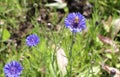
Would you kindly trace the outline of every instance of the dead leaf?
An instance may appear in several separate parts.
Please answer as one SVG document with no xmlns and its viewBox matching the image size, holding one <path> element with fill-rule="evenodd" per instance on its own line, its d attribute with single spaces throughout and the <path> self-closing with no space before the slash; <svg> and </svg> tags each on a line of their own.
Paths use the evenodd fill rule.
<svg viewBox="0 0 120 77">
<path fill-rule="evenodd" d="M 113 51 L 111 49 L 107 49 L 103 52 L 111 53 Z"/>
<path fill-rule="evenodd" d="M 64 0 L 53 0 L 59 3 L 64 3 L 66 1 Z"/>
<path fill-rule="evenodd" d="M 119 49 L 115 43 L 111 38 L 102 36 L 103 35 L 98 35 L 98 37 L 100 40 L 102 42 L 106 44 L 108 44 L 114 48 L 114 52 L 118 52 L 119 50 Z M 109 53 L 111 51 L 112 53 L 112 50 L 109 49 Z"/>
<path fill-rule="evenodd" d="M 107 21 L 102 21 L 104 28 L 107 32 L 111 32 L 110 31 L 111 26 L 112 18 L 110 15 Z"/>
<path fill-rule="evenodd" d="M 61 48 L 57 50 L 57 61 L 60 72 L 61 71 L 64 77 L 65 73 L 66 75 L 66 69 L 68 62 L 68 60 L 64 51 L 62 48 Z"/>
<path fill-rule="evenodd" d="M 113 27 L 112 30 L 111 38 L 112 36 L 114 38 L 120 30 L 120 18 L 115 20 L 112 22 Z"/>
<path fill-rule="evenodd" d="M 100 40 L 101 41 L 106 44 L 112 45 L 113 43 L 112 39 L 108 38 L 110 37 L 105 37 L 101 35 L 98 35 L 98 37 Z"/>
<path fill-rule="evenodd" d="M 54 7 L 58 9 L 62 9 L 66 7 L 67 6 L 67 2 L 66 4 L 64 0 L 53 0 L 57 2 L 52 3 L 49 3 L 44 6 L 49 7 Z"/>
</svg>

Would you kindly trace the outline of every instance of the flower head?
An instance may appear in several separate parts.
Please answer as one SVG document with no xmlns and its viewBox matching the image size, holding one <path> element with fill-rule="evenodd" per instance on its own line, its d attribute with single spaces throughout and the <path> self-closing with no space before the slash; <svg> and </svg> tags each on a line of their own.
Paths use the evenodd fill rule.
<svg viewBox="0 0 120 77">
<path fill-rule="evenodd" d="M 65 24 L 67 28 L 68 28 L 73 32 L 80 32 L 84 29 L 86 28 L 86 21 L 84 16 L 79 13 L 72 13 L 68 14 L 68 15 L 65 19 Z"/>
<path fill-rule="evenodd" d="M 38 36 L 36 34 L 33 34 L 29 35 L 26 39 L 26 44 L 31 47 L 32 46 L 36 46 L 39 42 L 40 41 Z"/>
<path fill-rule="evenodd" d="M 12 61 L 10 62 L 4 66 L 4 72 L 6 77 L 19 77 L 22 72 L 23 68 L 19 62 L 15 61 Z"/>
</svg>

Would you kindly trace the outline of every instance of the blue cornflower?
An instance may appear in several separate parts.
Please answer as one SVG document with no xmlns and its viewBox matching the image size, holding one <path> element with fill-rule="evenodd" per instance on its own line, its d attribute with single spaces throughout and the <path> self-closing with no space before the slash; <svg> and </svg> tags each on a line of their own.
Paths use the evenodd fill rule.
<svg viewBox="0 0 120 77">
<path fill-rule="evenodd" d="M 15 61 L 12 61 L 10 62 L 4 66 L 4 72 L 6 77 L 19 77 L 22 72 L 23 68 L 19 62 Z"/>
<path fill-rule="evenodd" d="M 82 14 L 78 13 L 72 13 L 68 14 L 68 15 L 65 19 L 65 26 L 71 30 L 73 32 L 80 32 L 84 29 L 86 28 L 86 22 L 85 18 Z"/>
<path fill-rule="evenodd" d="M 40 41 L 38 36 L 36 34 L 33 34 L 29 35 L 26 39 L 26 44 L 31 47 L 32 46 L 36 46 L 39 42 Z"/>
</svg>

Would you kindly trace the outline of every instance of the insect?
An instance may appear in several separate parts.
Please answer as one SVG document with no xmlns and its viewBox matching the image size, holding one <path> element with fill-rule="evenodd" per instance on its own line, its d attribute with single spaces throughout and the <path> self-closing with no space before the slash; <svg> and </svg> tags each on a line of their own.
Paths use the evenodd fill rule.
<svg viewBox="0 0 120 77">
<path fill-rule="evenodd" d="M 74 23 L 79 23 L 79 19 L 77 15 L 74 20 Z"/>
</svg>

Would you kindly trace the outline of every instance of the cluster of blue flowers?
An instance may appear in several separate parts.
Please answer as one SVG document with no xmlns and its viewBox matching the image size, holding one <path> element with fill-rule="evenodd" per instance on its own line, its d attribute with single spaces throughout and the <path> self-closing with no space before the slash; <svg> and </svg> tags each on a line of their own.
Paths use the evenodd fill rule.
<svg viewBox="0 0 120 77">
<path fill-rule="evenodd" d="M 82 14 L 78 13 L 72 13 L 68 14 L 68 15 L 65 19 L 65 26 L 71 30 L 69 31 L 75 32 L 73 33 L 80 32 L 86 28 L 86 23 L 85 18 Z M 19 77 L 22 72 L 23 68 L 19 62 L 15 61 L 12 61 L 10 62 L 4 66 L 4 72 L 6 76 L 7 77 Z M 39 37 L 35 34 L 33 34 L 29 35 L 26 39 L 26 45 L 30 47 L 35 46 L 40 42 L 40 41 Z"/>
</svg>

